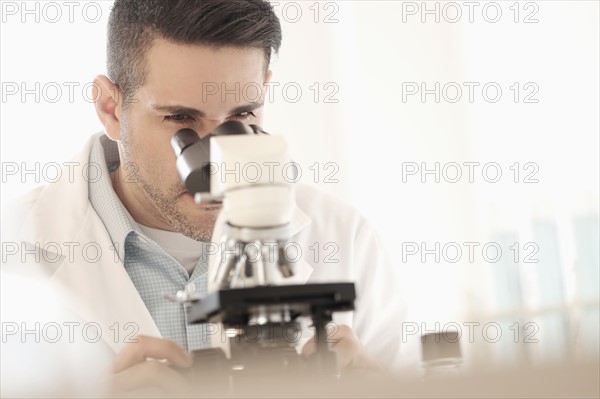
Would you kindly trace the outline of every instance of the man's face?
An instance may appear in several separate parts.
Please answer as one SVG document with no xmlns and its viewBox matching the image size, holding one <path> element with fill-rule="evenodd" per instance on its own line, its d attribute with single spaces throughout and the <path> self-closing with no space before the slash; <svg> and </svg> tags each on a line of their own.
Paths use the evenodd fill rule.
<svg viewBox="0 0 600 399">
<path fill-rule="evenodd" d="M 146 55 L 147 74 L 144 84 L 132 97 L 131 103 L 120 124 L 120 144 L 121 166 L 123 174 L 131 177 L 134 182 L 121 184 L 121 192 L 127 199 L 126 206 L 138 222 L 155 228 L 177 231 L 198 240 L 209 240 L 220 207 L 195 204 L 176 171 L 176 157 L 169 142 L 179 129 L 188 128 L 195 130 L 201 138 L 211 133 L 220 124 L 229 120 L 241 121 L 248 124 L 262 124 L 262 106 L 266 92 L 265 59 L 262 49 L 224 47 L 216 49 L 203 46 L 175 44 L 158 38 Z"/>
</svg>

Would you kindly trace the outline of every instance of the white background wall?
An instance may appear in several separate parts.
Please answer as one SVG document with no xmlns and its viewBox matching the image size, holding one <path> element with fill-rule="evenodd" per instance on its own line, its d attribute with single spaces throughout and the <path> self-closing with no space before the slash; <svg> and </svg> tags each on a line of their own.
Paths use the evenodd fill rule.
<svg viewBox="0 0 600 399">
<path fill-rule="evenodd" d="M 544 305 L 545 268 L 523 262 L 528 241 L 540 248 L 538 259 L 549 247 L 533 236 L 535 222 L 546 221 L 556 228 L 559 241 L 559 285 L 565 294 L 558 299 L 558 307 L 578 304 L 578 265 L 584 255 L 577 251 L 574 221 L 579 214 L 597 221 L 599 169 L 599 7 L 596 1 L 475 2 L 474 9 L 464 2 L 336 1 L 273 2 L 283 24 L 284 40 L 280 55 L 274 61 L 274 103 L 267 104 L 265 129 L 287 136 L 297 160 L 302 166 L 306 183 L 314 184 L 349 201 L 376 225 L 404 279 L 396 283 L 407 295 L 415 321 L 448 322 L 507 312 L 535 311 Z M 1 37 L 1 150 L 3 170 L 2 201 L 14 198 L 44 180 L 43 166 L 51 162 L 63 162 L 76 152 L 91 133 L 101 130 L 89 96 L 81 91 L 98 74 L 105 74 L 105 28 L 112 1 L 65 2 L 2 2 Z M 513 234 L 520 249 L 516 272 L 508 277 L 508 287 L 518 286 L 524 299 L 506 308 L 503 304 L 508 294 L 498 284 L 498 266 L 482 257 L 481 247 L 503 233 Z M 425 241 L 427 249 L 458 242 L 464 251 L 456 263 L 447 261 L 455 255 L 439 252 L 441 260 L 402 252 Z M 422 170 L 423 163 L 430 170 L 440 163 L 440 181 L 433 175 L 402 175 L 416 164 Z M 15 164 L 32 168 L 39 162 L 40 176 L 6 173 Z M 496 162 L 503 176 L 497 183 L 487 182 L 495 176 L 495 168 L 483 175 L 481 166 Z M 440 82 L 439 103 L 434 93 L 409 95 L 406 88 L 433 89 Z M 469 261 L 464 242 L 478 242 L 474 262 Z M 464 162 L 479 162 L 471 183 Z M 452 184 L 456 171 L 453 162 L 461 166 L 462 180 Z M 309 167 L 319 161 L 321 174 L 317 180 Z M 502 255 L 503 263 L 516 254 L 505 246 Z M 326 183 L 325 175 L 334 170 L 337 183 Z M 293 86 L 302 88 L 302 95 L 295 102 Z M 472 102 L 465 81 L 475 86 Z M 503 90 L 496 102 L 495 86 Z M 521 173 L 515 181 L 515 161 Z M 462 88 L 462 96 L 457 98 L 456 86 Z M 315 82 L 320 98 L 315 102 Z M 73 86 L 73 97 L 69 99 L 69 86 Z"/>
</svg>

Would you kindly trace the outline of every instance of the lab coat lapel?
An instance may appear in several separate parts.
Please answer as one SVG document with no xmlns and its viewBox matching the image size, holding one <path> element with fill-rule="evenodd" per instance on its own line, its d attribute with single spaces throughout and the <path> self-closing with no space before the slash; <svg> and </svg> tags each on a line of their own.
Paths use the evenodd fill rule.
<svg viewBox="0 0 600 399">
<path fill-rule="evenodd" d="M 46 248 L 59 248 L 64 259 L 50 279 L 50 283 L 66 293 L 69 308 L 85 322 L 95 322 L 100 325 L 102 338 L 115 352 L 119 352 L 125 344 L 127 336 L 140 334 L 160 337 L 160 332 L 116 253 L 109 235 L 102 221 L 97 214 L 88 199 L 88 184 L 80 172 L 71 174 L 64 173 L 58 182 L 46 186 L 40 193 L 37 200 L 27 216 L 20 235 L 22 240 Z M 77 167 L 81 170 L 87 165 L 94 136 L 75 160 Z"/>
</svg>

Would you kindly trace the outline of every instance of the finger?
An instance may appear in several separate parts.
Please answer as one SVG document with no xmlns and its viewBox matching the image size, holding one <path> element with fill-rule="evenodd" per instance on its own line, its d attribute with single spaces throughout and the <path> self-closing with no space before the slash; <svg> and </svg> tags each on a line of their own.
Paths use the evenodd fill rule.
<svg viewBox="0 0 600 399">
<path fill-rule="evenodd" d="M 354 332 L 349 326 L 344 324 L 339 325 L 333 324 L 329 324 L 327 330 L 328 342 L 332 342 L 331 343 L 332 348 L 339 344 L 340 342 L 344 342 L 343 345 L 349 345 L 349 343 L 361 344 L 358 338 Z"/>
<path fill-rule="evenodd" d="M 372 356 L 363 348 L 360 349 L 350 362 L 348 366 L 349 369 L 356 369 L 369 370 L 376 371 L 381 373 L 388 374 L 389 370 L 385 364 Z"/>
<path fill-rule="evenodd" d="M 306 357 L 310 356 L 311 355 L 316 352 L 316 348 L 317 348 L 316 344 L 313 337 L 313 339 L 308 340 L 304 345 L 301 350 L 302 355 Z"/>
<path fill-rule="evenodd" d="M 358 339 L 354 334 L 352 330 L 349 326 L 345 325 L 328 324 L 326 328 L 326 336 L 325 340 L 330 344 L 329 347 L 333 350 L 340 340 L 346 339 L 355 339 L 357 343 Z M 311 355 L 317 351 L 316 335 L 311 338 L 304 345 L 301 350 L 302 355 L 307 357 Z"/>
<path fill-rule="evenodd" d="M 359 348 L 355 342 L 351 338 L 339 336 L 337 343 L 331 345 L 331 350 L 337 354 L 338 363 L 338 367 L 341 369 L 348 367 L 353 361 L 358 354 Z"/>
<path fill-rule="evenodd" d="M 161 359 L 165 359 L 175 366 L 185 368 L 190 367 L 193 363 L 192 356 L 184 349 L 174 342 L 160 338 L 145 336 L 137 336 L 137 343 L 132 343 L 126 346 L 116 358 L 113 365 L 113 370 L 116 374 L 136 364 L 144 362 L 148 358 Z"/>
<path fill-rule="evenodd" d="M 118 373 L 113 376 L 113 390 L 117 392 L 125 392 L 135 390 L 156 388 L 170 392 L 182 392 L 190 384 L 185 378 L 167 365 L 157 360 L 149 360 L 142 363 L 137 364 Z"/>
<path fill-rule="evenodd" d="M 386 372 L 387 368 L 379 361 L 370 355 L 364 347 L 355 333 L 348 325 L 341 325 L 337 326 L 330 326 L 329 335 L 333 338 L 331 348 L 338 356 L 338 365 L 340 368 L 365 369 Z"/>
</svg>

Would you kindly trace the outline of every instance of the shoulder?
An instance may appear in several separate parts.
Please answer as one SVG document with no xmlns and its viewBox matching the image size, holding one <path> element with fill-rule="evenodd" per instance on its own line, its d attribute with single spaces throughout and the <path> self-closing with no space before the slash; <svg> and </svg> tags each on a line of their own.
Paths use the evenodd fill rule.
<svg viewBox="0 0 600 399">
<path fill-rule="evenodd" d="M 37 187 L 23 195 L 2 204 L 2 232 L 17 234 L 24 225 L 33 225 L 38 226 L 47 225 L 51 229 L 65 224 L 74 216 L 79 216 L 86 205 L 88 186 L 84 172 L 89 164 L 90 151 L 94 143 L 98 141 L 102 133 L 96 133 L 89 138 L 83 148 L 67 162 L 60 164 L 60 177 L 56 180 Z"/>
<path fill-rule="evenodd" d="M 39 199 L 42 192 L 46 189 L 47 185 L 41 185 L 36 187 L 8 204 L 9 207 L 24 209 L 31 208 Z"/>
<path fill-rule="evenodd" d="M 304 211 L 321 215 L 343 215 L 346 217 L 360 217 L 359 211 L 352 206 L 347 200 L 317 187 L 311 186 L 304 184 L 298 184 L 295 186 L 296 204 Z"/>
<path fill-rule="evenodd" d="M 23 220 L 25 220 L 27 216 L 39 199 L 40 195 L 46 186 L 42 185 L 35 188 L 23 195 L 7 202 L 2 205 L 2 232 L 4 237 L 14 237 Z"/>
<path fill-rule="evenodd" d="M 315 187 L 299 183 L 296 187 L 296 201 L 298 208 L 304 212 L 311 221 L 311 230 L 331 234 L 336 230 L 338 234 L 351 235 L 355 237 L 362 231 L 371 229 L 371 225 L 365 217 L 353 206 L 345 199 Z"/>
</svg>

